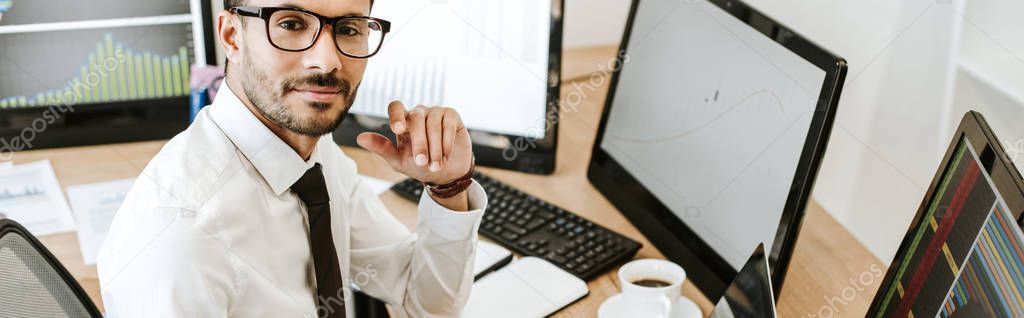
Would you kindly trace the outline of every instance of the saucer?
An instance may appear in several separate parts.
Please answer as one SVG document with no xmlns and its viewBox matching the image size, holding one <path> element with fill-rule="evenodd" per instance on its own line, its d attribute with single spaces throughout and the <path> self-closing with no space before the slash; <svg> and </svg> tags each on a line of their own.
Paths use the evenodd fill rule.
<svg viewBox="0 0 1024 318">
<path fill-rule="evenodd" d="M 623 299 L 622 294 L 617 294 L 604 301 L 600 306 L 598 310 L 598 317 L 603 318 L 636 317 L 636 310 L 632 308 L 626 308 L 622 306 Z M 696 304 L 685 296 L 681 296 L 677 302 L 673 307 L 673 313 L 670 318 L 702 318 L 702 312 Z"/>
</svg>

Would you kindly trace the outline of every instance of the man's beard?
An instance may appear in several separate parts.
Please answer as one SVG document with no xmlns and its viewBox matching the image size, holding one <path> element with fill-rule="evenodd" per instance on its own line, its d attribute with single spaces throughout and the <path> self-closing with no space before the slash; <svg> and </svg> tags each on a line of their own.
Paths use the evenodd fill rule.
<svg viewBox="0 0 1024 318">
<path fill-rule="evenodd" d="M 264 117 L 278 125 L 293 132 L 308 136 L 318 137 L 334 131 L 341 123 L 346 116 L 356 97 L 356 92 L 347 81 L 338 79 L 331 74 L 319 73 L 299 78 L 291 78 L 284 80 L 279 88 L 275 91 L 271 86 L 271 82 L 266 74 L 255 68 L 250 57 L 246 56 L 243 66 L 246 78 L 241 80 L 243 91 L 247 98 Z M 303 84 L 321 87 L 339 88 L 339 95 L 344 97 L 344 108 L 337 118 L 324 119 L 319 117 L 306 120 L 297 117 L 295 113 L 291 111 L 285 101 L 285 95 L 293 89 Z M 331 103 L 317 102 L 308 102 L 309 106 L 319 111 L 326 111 L 331 107 Z"/>
</svg>

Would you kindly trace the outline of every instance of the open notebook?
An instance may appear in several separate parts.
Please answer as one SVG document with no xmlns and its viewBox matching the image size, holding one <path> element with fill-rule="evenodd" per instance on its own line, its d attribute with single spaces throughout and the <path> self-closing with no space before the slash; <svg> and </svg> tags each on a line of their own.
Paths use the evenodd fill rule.
<svg viewBox="0 0 1024 318">
<path fill-rule="evenodd" d="M 481 241 L 478 246 L 474 269 L 476 280 L 473 290 L 462 316 L 470 318 L 479 317 L 545 317 L 587 295 L 589 291 L 586 282 L 542 259 L 534 257 L 526 257 L 515 259 L 510 251 L 493 243 Z"/>
</svg>

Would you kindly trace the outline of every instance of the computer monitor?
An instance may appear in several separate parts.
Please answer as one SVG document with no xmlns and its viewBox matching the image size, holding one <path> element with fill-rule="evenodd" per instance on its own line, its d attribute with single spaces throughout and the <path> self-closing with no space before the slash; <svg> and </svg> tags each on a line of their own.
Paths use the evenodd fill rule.
<svg viewBox="0 0 1024 318">
<path fill-rule="evenodd" d="M 407 1 L 376 1 L 371 15 L 394 22 L 391 33 L 386 37 L 380 52 L 369 61 L 354 105 L 334 136 L 340 144 L 355 145 L 355 137 L 363 131 L 373 131 L 392 136 L 387 126 L 387 107 L 392 100 L 402 101 L 408 108 L 421 104 L 429 106 L 440 105 L 456 108 L 470 131 L 477 164 L 534 173 L 550 173 L 554 170 L 557 139 L 557 120 L 552 120 L 558 108 L 560 85 L 562 18 L 562 0 L 411 0 Z"/>
<path fill-rule="evenodd" d="M 765 241 L 776 291 L 780 290 L 809 196 L 829 136 L 846 69 L 845 61 L 744 3 L 732 0 L 692 1 L 664 0 L 634 1 L 617 63 L 587 174 L 590 180 L 666 257 L 684 266 L 697 286 L 711 299 L 720 296 L 756 245 Z"/>
<path fill-rule="evenodd" d="M 965 115 L 914 218 L 876 295 L 866 317 L 1024 317 L 1024 236 L 1020 227 L 1024 213 L 1024 181 L 981 114 L 972 111 Z"/>
<path fill-rule="evenodd" d="M 714 318 L 776 318 L 776 309 L 769 264 L 764 249 L 764 243 L 758 245 L 750 257 L 717 303 L 709 317 Z"/>
<path fill-rule="evenodd" d="M 170 138 L 188 125 L 190 65 L 213 60 L 212 14 L 209 0 L 173 1 L 129 1 L 107 0 L 83 1 L 59 0 L 8 0 L 0 25 L 0 121 L 0 151 L 7 153 L 28 149 Z"/>
</svg>

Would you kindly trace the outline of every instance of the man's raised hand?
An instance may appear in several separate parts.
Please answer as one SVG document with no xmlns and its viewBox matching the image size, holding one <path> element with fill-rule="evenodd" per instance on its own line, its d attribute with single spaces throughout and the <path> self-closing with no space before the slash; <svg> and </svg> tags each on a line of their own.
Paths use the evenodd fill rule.
<svg viewBox="0 0 1024 318">
<path fill-rule="evenodd" d="M 419 181 L 438 184 L 445 184 L 466 175 L 473 163 L 472 144 L 468 132 L 459 115 L 454 109 L 446 107 L 427 107 L 420 105 L 408 111 L 401 102 L 395 101 L 389 105 L 389 126 L 397 137 L 397 143 L 392 143 L 388 138 L 376 133 L 362 133 L 357 138 L 357 144 L 382 158 L 395 170 Z"/>
</svg>

